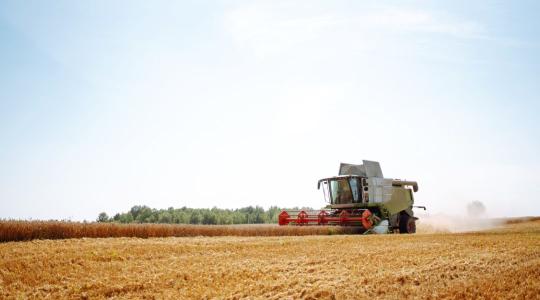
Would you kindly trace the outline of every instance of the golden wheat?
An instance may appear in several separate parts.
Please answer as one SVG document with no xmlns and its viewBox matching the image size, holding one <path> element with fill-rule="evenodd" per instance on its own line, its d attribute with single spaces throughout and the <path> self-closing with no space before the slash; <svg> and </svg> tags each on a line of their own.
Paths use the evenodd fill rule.
<svg viewBox="0 0 540 300">
<path fill-rule="evenodd" d="M 37 240 L 26 242 L 10 242 L 0 244 L 0 299 L 36 298 L 92 299 L 99 298 L 194 299 L 326 299 L 403 298 L 426 299 L 443 298 L 456 299 L 471 298 L 494 299 L 537 299 L 540 294 L 540 221 L 507 224 L 504 228 L 483 232 L 454 234 L 309 236 L 299 237 L 196 237 L 139 239 L 135 238 L 74 239 L 62 240 Z"/>
<path fill-rule="evenodd" d="M 321 235 L 352 233 L 354 228 L 330 226 L 311 226 L 307 227 L 293 226 L 279 226 L 275 224 L 251 225 L 184 225 L 162 224 L 130 224 L 63 222 L 59 221 L 0 221 L 0 242 L 15 241 L 26 241 L 36 239 L 56 239 L 79 238 L 134 237 L 144 238 L 157 237 L 181 237 L 204 236 L 288 236 Z"/>
</svg>

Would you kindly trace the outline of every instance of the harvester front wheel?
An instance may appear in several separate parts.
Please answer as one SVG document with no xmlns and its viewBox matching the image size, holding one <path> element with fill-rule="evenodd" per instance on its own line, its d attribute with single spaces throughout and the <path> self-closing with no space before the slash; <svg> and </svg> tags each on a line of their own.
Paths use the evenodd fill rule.
<svg viewBox="0 0 540 300">
<path fill-rule="evenodd" d="M 399 230 L 401 234 L 411 234 L 416 232 L 416 229 L 415 218 L 411 217 L 407 214 L 406 213 L 402 213 L 400 217 L 399 226 Z"/>
</svg>

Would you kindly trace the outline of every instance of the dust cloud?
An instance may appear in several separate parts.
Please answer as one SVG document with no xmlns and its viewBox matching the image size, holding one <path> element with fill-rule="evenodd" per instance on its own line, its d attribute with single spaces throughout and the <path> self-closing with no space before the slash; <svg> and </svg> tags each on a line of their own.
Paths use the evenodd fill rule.
<svg viewBox="0 0 540 300">
<path fill-rule="evenodd" d="M 467 206 L 467 214 L 469 218 L 477 218 L 482 217 L 485 215 L 486 209 L 485 205 L 482 202 L 478 201 L 472 201 L 474 202 L 470 202 Z"/>
<path fill-rule="evenodd" d="M 439 214 L 433 214 L 425 213 L 416 215 L 419 219 L 417 222 L 417 233 L 449 233 L 460 232 L 479 231 L 491 229 L 501 226 L 504 222 L 499 219 L 486 218 L 486 207 L 481 201 L 474 201 L 467 204 L 466 211 L 467 211 L 466 215 L 454 215 L 438 213 Z"/>
</svg>

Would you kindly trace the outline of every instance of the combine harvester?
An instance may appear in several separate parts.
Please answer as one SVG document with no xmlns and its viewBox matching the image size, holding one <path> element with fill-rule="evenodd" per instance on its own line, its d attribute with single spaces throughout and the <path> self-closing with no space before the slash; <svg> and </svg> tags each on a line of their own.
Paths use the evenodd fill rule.
<svg viewBox="0 0 540 300">
<path fill-rule="evenodd" d="M 364 160 L 362 165 L 345 164 L 341 162 L 338 176 L 318 180 L 318 189 L 323 188 L 325 199 L 329 204 L 325 210 L 314 211 L 306 210 L 293 211 L 287 210 L 280 213 L 279 218 L 279 225 L 327 225 L 350 226 L 357 228 L 359 232 L 367 233 L 371 232 L 378 233 L 416 233 L 415 217 L 412 208 L 416 207 L 426 209 L 422 206 L 413 206 L 414 202 L 413 191 L 418 192 L 418 182 L 384 178 L 379 162 Z"/>
</svg>

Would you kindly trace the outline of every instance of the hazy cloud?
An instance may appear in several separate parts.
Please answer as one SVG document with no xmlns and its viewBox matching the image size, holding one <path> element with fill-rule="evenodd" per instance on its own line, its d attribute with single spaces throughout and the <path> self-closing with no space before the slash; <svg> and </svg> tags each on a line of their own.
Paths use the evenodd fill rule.
<svg viewBox="0 0 540 300">
<path fill-rule="evenodd" d="M 331 41 L 333 35 L 337 32 L 344 32 L 350 35 L 350 39 L 365 38 L 372 35 L 373 37 L 395 32 L 406 32 L 444 35 L 455 38 L 466 39 L 486 38 L 486 31 L 483 25 L 473 20 L 463 20 L 455 18 L 448 14 L 429 10 L 393 8 L 386 7 L 361 11 L 356 14 L 350 14 L 346 12 L 326 11 L 309 12 L 293 5 L 287 6 L 249 5 L 230 10 L 225 13 L 224 22 L 225 29 L 239 47 L 251 49 L 256 56 L 263 57 L 267 55 L 280 53 L 316 39 L 327 39 Z"/>
</svg>

